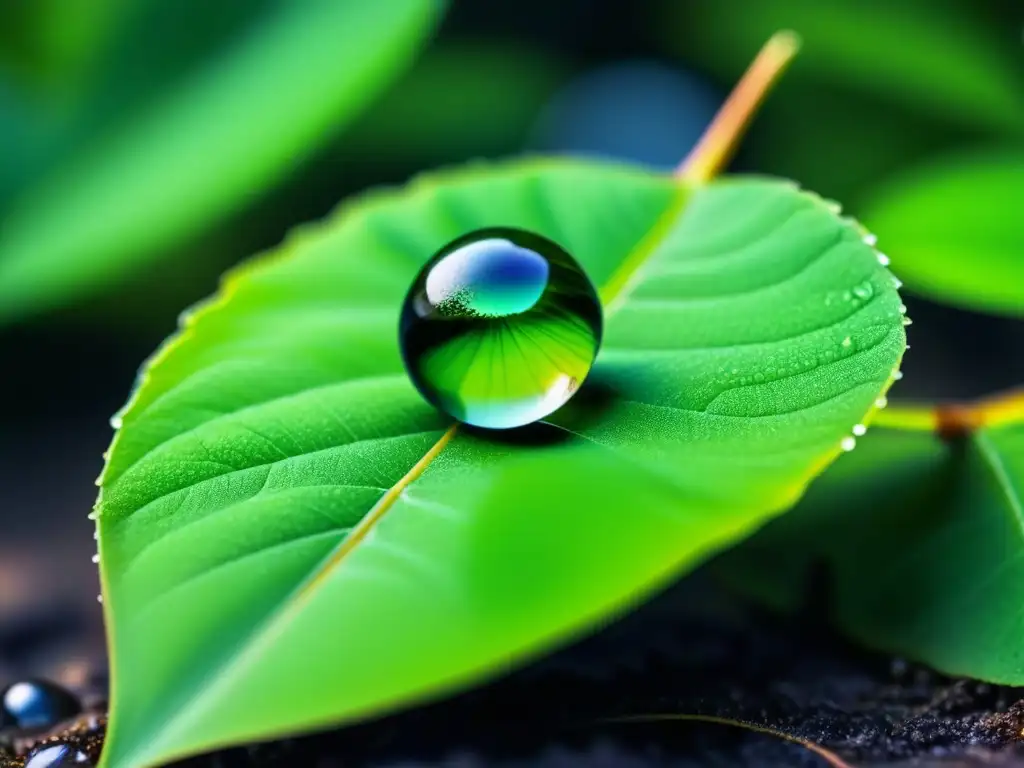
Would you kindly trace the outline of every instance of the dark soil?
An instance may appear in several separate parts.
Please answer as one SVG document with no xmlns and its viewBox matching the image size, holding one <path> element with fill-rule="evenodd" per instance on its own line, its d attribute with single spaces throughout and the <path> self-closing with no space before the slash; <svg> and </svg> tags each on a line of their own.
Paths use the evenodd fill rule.
<svg viewBox="0 0 1024 768">
<path fill-rule="evenodd" d="M 612 723 L 609 718 L 652 713 L 712 714 L 765 725 L 813 741 L 855 766 L 1024 766 L 1024 745 L 1015 746 L 1024 728 L 1024 691 L 946 678 L 900 660 L 858 651 L 827 631 L 810 616 L 779 619 L 722 593 L 700 574 L 671 589 L 631 615 L 591 637 L 482 689 L 368 724 L 283 742 L 238 749 L 182 763 L 182 768 L 332 767 L 351 766 L 425 767 L 542 766 L 546 768 L 676 766 L 825 766 L 825 759 L 779 738 L 721 725 L 694 722 Z M 69 740 L 96 755 L 103 733 L 104 662 L 96 610 L 78 613 L 69 605 L 35 595 L 32 601 L 8 601 L 0 618 L 0 678 L 44 674 L 79 692 L 92 709 L 74 723 L 61 726 L 44 738 Z M 17 756 L 40 738 L 8 733 L 3 768 L 23 765 Z"/>
</svg>

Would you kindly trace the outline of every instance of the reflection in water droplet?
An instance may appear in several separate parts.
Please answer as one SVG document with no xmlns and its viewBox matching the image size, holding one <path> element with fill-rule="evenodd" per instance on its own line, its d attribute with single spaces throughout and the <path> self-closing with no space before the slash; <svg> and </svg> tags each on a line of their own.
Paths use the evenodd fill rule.
<svg viewBox="0 0 1024 768">
<path fill-rule="evenodd" d="M 501 429 L 525 425 L 549 415 L 571 397 L 590 370 L 600 344 L 602 320 L 600 303 L 593 286 L 577 262 L 558 245 L 537 234 L 510 228 L 494 228 L 475 231 L 443 247 L 420 271 L 406 297 L 400 320 L 400 345 L 406 368 L 414 384 L 428 401 L 463 422 L 482 427 Z"/>
</svg>

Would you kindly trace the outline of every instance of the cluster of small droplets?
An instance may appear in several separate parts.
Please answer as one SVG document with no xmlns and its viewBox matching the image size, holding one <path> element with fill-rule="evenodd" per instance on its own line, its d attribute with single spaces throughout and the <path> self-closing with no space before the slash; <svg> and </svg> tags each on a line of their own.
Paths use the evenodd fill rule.
<svg viewBox="0 0 1024 768">
<path fill-rule="evenodd" d="M 867 429 L 866 425 L 859 423 L 852 428 L 852 435 L 845 436 L 840 442 L 841 451 L 850 452 L 856 447 L 856 439 L 866 434 Z M 862 241 L 874 250 L 878 263 L 884 267 L 889 267 L 891 261 L 889 257 L 877 249 L 877 236 L 864 230 Z M 911 325 L 911 319 L 906 317 L 907 309 L 904 303 L 900 303 L 899 310 L 904 327 Z M 888 401 L 885 396 L 881 395 L 874 402 L 874 407 L 878 409 L 886 408 Z M 838 205 L 832 201 L 824 200 L 825 205 L 834 213 L 838 214 L 840 209 Z M 903 379 L 903 373 L 898 369 L 893 369 L 891 378 L 893 382 Z M 902 287 L 902 282 L 891 274 L 892 284 L 897 290 Z M 863 230 L 862 224 L 853 219 L 848 219 L 849 223 Z M 842 340 L 842 344 L 845 348 L 851 343 L 848 336 Z M 911 345 L 905 344 L 905 350 L 909 350 Z"/>
</svg>

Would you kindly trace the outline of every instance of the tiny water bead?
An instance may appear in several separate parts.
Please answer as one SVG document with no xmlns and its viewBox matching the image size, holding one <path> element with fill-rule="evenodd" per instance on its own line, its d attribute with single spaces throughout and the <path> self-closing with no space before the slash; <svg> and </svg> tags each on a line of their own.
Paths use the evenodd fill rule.
<svg viewBox="0 0 1024 768">
<path fill-rule="evenodd" d="M 90 768 L 93 764 L 85 753 L 65 744 L 51 744 L 39 748 L 33 751 L 25 764 L 25 768 L 69 768 L 73 766 L 80 768 Z"/>
<path fill-rule="evenodd" d="M 81 706 L 78 700 L 69 692 L 54 684 L 37 680 L 13 683 L 0 694 L 0 727 L 10 725 L 25 729 L 43 729 L 48 728 L 63 720 L 81 713 Z"/>
<path fill-rule="evenodd" d="M 475 231 L 451 242 L 431 258 L 416 277 L 405 299 L 400 320 L 400 344 L 405 366 L 415 386 L 428 401 L 460 421 L 480 427 L 503 429 L 525 425 L 547 416 L 566 402 L 577 390 L 593 365 L 602 337 L 602 312 L 597 292 L 580 265 L 561 246 L 537 234 L 515 228 L 490 228 Z"/>
</svg>

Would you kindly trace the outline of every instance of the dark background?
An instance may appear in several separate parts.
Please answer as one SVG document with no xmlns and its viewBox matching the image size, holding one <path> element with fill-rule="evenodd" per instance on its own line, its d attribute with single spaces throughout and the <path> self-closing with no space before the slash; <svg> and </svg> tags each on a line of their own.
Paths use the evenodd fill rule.
<svg viewBox="0 0 1024 768">
<path fill-rule="evenodd" d="M 744 35 L 730 33 L 730 21 L 754 13 L 776 28 L 793 23 L 795 3 L 766 0 L 717 0 L 648 2 L 617 0 L 457 0 L 423 58 L 389 93 L 275 188 L 260 192 L 231 216 L 137 272 L 123 276 L 73 303 L 0 330 L 0 680 L 38 671 L 75 684 L 102 667 L 102 633 L 89 513 L 110 432 L 107 419 L 125 400 L 140 362 L 174 329 L 179 310 L 213 292 L 225 267 L 277 243 L 294 225 L 321 217 L 342 199 L 375 185 L 401 183 L 420 171 L 477 157 L 504 157 L 526 152 L 569 152 L 620 157 L 668 169 L 684 156 L 756 51 Z M 882 90 L 814 72 L 817 41 L 802 29 L 806 47 L 756 120 L 730 170 L 783 175 L 838 201 L 854 216 L 874 185 L 896 172 L 947 151 L 1003 141 L 951 109 L 921 109 Z M 945 308 L 909 294 L 911 352 L 893 398 L 967 398 L 1024 382 L 1024 327 L 1013 321 Z M 835 1 L 835 8 L 861 15 L 869 26 L 885 26 L 892 10 L 944 15 L 1023 63 L 1024 5 L 1013 0 Z M 151 22 L 137 22 L 137 45 L 168 46 L 166 61 L 189 60 L 167 19 L 199 31 L 209 50 L 243 30 L 247 14 L 273 0 L 190 2 L 147 0 Z M 48 72 L 23 34 L 34 7 L 30 0 L 0 0 L 0 79 L 32 91 Z M 629 764 L 616 742 L 586 741 L 572 754 L 590 754 L 592 764 Z M 515 682 L 500 705 L 503 713 L 541 707 L 530 687 Z M 124 70 L 125 81 L 154 79 L 158 87 L 170 87 L 177 70 L 169 63 L 164 73 Z M 625 685 L 617 701 L 639 694 L 613 675 L 601 686 Z M 633 665 L 645 669 L 650 660 L 641 647 Z M 899 253 L 891 253 L 894 273 L 899 275 Z M 724 659 L 722 668 L 747 669 Z"/>
</svg>

